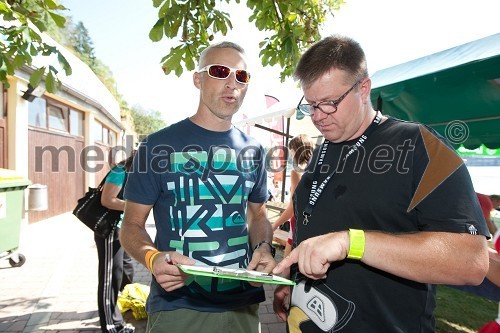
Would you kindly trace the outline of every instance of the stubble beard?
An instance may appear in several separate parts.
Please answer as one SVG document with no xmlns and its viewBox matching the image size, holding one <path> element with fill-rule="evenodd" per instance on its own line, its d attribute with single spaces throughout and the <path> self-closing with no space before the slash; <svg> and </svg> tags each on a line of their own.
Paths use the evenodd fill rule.
<svg viewBox="0 0 500 333">
<path fill-rule="evenodd" d="M 223 101 L 220 101 L 216 104 L 214 109 L 211 109 L 211 112 L 217 117 L 223 120 L 231 120 L 234 115 L 238 112 L 240 108 L 242 103 L 238 100 L 237 102 L 233 103 L 227 103 Z"/>
</svg>

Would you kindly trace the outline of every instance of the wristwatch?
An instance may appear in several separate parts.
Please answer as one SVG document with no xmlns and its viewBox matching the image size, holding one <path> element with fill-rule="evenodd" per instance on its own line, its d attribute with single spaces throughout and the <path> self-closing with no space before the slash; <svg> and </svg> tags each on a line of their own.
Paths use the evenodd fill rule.
<svg viewBox="0 0 500 333">
<path fill-rule="evenodd" d="M 263 240 L 257 244 L 254 248 L 254 251 L 259 248 L 262 244 L 268 244 L 271 250 L 271 254 L 274 259 L 276 252 L 276 251 L 275 247 L 269 242 L 265 240 Z"/>
</svg>

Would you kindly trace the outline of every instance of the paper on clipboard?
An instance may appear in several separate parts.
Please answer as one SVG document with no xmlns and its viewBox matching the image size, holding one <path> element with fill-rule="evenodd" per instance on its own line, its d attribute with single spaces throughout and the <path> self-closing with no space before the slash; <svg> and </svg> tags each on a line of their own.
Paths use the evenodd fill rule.
<svg viewBox="0 0 500 333">
<path fill-rule="evenodd" d="M 184 273 L 195 275 L 230 279 L 243 280 L 253 282 L 273 284 L 295 285 L 295 282 L 282 277 L 266 273 L 248 270 L 241 268 L 236 269 L 214 266 L 196 266 L 177 264 L 177 265 Z"/>
</svg>

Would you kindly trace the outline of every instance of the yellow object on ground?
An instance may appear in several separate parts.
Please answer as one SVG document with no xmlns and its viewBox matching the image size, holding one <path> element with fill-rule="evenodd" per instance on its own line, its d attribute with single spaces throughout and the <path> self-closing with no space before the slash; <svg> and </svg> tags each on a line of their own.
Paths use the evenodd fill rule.
<svg viewBox="0 0 500 333">
<path fill-rule="evenodd" d="M 123 313 L 129 310 L 132 310 L 133 316 L 136 320 L 145 319 L 147 318 L 146 307 L 145 309 L 146 300 L 149 294 L 150 290 L 149 286 L 138 283 L 131 284 L 127 284 L 121 293 L 118 298 L 118 305 L 121 312 Z"/>
</svg>

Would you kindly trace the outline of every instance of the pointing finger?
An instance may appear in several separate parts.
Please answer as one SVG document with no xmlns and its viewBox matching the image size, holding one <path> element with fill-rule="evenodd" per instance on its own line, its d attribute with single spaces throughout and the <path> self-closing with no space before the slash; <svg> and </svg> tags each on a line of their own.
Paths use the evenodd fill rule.
<svg viewBox="0 0 500 333">
<path fill-rule="evenodd" d="M 297 249 L 292 250 L 289 255 L 282 260 L 273 270 L 273 274 L 278 274 L 282 273 L 282 272 L 293 264 L 298 262 L 298 256 L 299 252 L 297 247 Z"/>
</svg>

